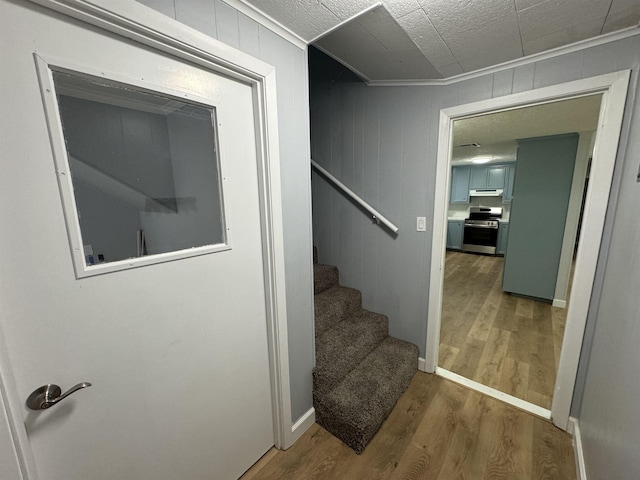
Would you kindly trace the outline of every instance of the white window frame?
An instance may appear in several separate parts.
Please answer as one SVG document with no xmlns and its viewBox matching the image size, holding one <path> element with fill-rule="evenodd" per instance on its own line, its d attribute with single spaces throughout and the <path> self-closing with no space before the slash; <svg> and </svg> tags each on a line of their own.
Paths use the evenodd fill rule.
<svg viewBox="0 0 640 480">
<path fill-rule="evenodd" d="M 46 57 L 41 54 L 34 54 L 47 121 L 67 230 L 76 277 L 78 279 L 171 261 L 231 250 L 231 231 L 228 227 L 228 213 L 225 208 L 224 193 L 225 174 L 224 156 L 218 147 L 216 158 L 220 192 L 220 210 L 222 222 L 222 242 L 207 245 L 92 265 L 87 265 L 75 196 L 72 175 L 57 98 L 53 73 L 58 72 L 73 75 L 103 78 L 107 81 L 130 86 L 136 89 L 166 97 L 172 97 L 179 101 L 212 109 L 216 120 L 215 130 L 216 144 L 223 136 L 223 126 L 220 121 L 220 114 L 224 115 L 224 110 L 211 101 L 188 92 L 154 84 L 118 73 L 94 69 L 58 58 Z"/>
</svg>

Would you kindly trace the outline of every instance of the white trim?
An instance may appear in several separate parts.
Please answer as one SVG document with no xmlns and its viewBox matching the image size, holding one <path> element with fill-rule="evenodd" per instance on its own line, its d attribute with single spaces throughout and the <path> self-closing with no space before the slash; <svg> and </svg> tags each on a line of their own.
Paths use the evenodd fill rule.
<svg viewBox="0 0 640 480">
<path fill-rule="evenodd" d="M 289 445 L 285 448 L 288 448 L 294 444 L 315 422 L 315 410 L 313 407 L 304 414 L 292 425 L 291 430 L 291 445 Z"/>
<path fill-rule="evenodd" d="M 418 370 L 425 372 L 425 365 L 426 363 L 424 358 L 423 357 L 419 357 L 418 360 Z"/>
<path fill-rule="evenodd" d="M 400 80 L 371 80 L 367 81 L 368 85 L 373 86 L 414 86 L 447 85 L 491 74 L 529 64 L 543 61 L 567 54 L 591 48 L 597 46 L 631 37 L 640 34 L 640 26 L 634 26 L 620 30 L 555 48 L 523 57 L 507 61 L 499 64 L 450 77 L 444 79 L 408 80 L 404 81 Z"/>
<path fill-rule="evenodd" d="M 586 467 L 583 448 L 580 428 L 578 419 L 570 416 L 568 425 L 569 431 L 573 438 L 574 454 L 575 456 L 577 480 L 587 480 Z"/>
<path fill-rule="evenodd" d="M 23 405 L 16 393 L 12 367 L 7 352 L 5 337 L 1 327 L 0 329 L 0 409 L 4 410 L 6 415 L 14 445 L 14 450 L 21 475 L 20 480 L 38 480 L 38 476 L 33 455 L 31 450 L 27 433 L 22 415 Z"/>
<path fill-rule="evenodd" d="M 370 6 L 346 19 L 339 22 L 339 23 L 320 34 L 308 41 L 308 44 L 312 44 L 314 43 L 338 29 L 344 25 L 361 16 L 383 5 L 382 2 L 377 2 Z"/>
<path fill-rule="evenodd" d="M 537 416 L 548 420 L 551 419 L 551 411 L 527 401 L 521 399 L 462 376 L 443 368 L 437 367 L 435 373 L 439 376 L 453 381 L 464 386 L 484 394 Z"/>
<path fill-rule="evenodd" d="M 83 278 L 110 273 L 203 255 L 224 252 L 232 249 L 231 232 L 225 199 L 225 155 L 215 159 L 220 181 L 220 207 L 222 222 L 222 239 L 221 243 L 195 247 L 94 265 L 86 265 L 83 243 L 72 177 L 79 177 L 77 168 L 85 165 L 68 154 L 56 95 L 57 91 L 52 72 L 78 73 L 139 88 L 144 92 L 156 92 L 166 97 L 211 109 L 214 115 L 220 115 L 221 111 L 219 107 L 206 99 L 164 86 L 153 85 L 147 82 L 104 70 L 99 71 L 61 59 L 35 52 L 34 57 L 44 106 L 57 175 L 76 278 Z M 216 145 L 223 128 L 222 124 L 217 126 L 214 134 Z M 138 192 L 125 186 L 121 188 L 132 198 Z M 140 203 L 145 202 L 145 197 L 141 195 Z M 91 170 L 91 166 L 84 169 Z"/>
<path fill-rule="evenodd" d="M 275 68 L 250 55 L 244 53 L 232 47 L 133 0 L 29 0 L 32 2 L 114 33 L 216 72 L 250 83 L 263 80 Z"/>
<path fill-rule="evenodd" d="M 286 305 L 285 266 L 281 196 L 275 69 L 269 65 L 177 22 L 134 1 L 107 0 L 31 0 L 38 4 L 125 37 L 213 71 L 222 73 L 252 86 L 255 99 L 257 145 L 263 245 L 267 326 L 268 332 L 274 426 L 274 443 L 277 448 L 287 448 L 291 443 L 291 409 Z M 27 464 L 30 450 L 26 435 L 18 439 L 17 448 L 25 452 Z M 22 418 L 17 408 L 11 411 L 13 423 L 21 424 Z M 0 357 L 1 373 L 10 375 L 11 369 Z M 9 399 L 18 402 L 13 388 Z"/>
<path fill-rule="evenodd" d="M 307 46 L 310 42 L 308 42 L 303 38 L 284 25 L 244 0 L 221 0 L 225 3 L 283 38 L 302 50 L 306 50 Z"/>
<path fill-rule="evenodd" d="M 585 202 L 585 208 L 572 289 L 558 372 L 551 409 L 553 422 L 557 426 L 566 430 L 569 416 L 589 304 L 591 297 L 615 162 L 620 136 L 630 72 L 626 70 L 482 101 L 441 110 L 435 188 L 434 214 L 427 335 L 425 362 L 425 371 L 432 372 L 436 370 L 439 344 L 443 282 L 442 272 L 445 259 L 447 202 L 449 197 L 451 128 L 454 119 L 519 108 L 526 105 L 540 104 L 602 92 L 602 103 L 592 163 L 592 174 Z"/>
<path fill-rule="evenodd" d="M 567 303 L 566 300 L 554 299 L 553 298 L 552 306 L 562 308 L 566 308 Z"/>
</svg>

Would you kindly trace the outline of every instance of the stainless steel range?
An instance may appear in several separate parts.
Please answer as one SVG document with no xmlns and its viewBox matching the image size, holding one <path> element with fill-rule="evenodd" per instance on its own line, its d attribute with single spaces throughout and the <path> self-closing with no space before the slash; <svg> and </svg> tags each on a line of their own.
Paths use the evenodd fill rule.
<svg viewBox="0 0 640 480">
<path fill-rule="evenodd" d="M 496 254 L 499 220 L 502 216 L 502 208 L 498 207 L 471 207 L 470 210 L 469 218 L 465 219 L 463 238 L 462 251 L 490 254 Z"/>
</svg>

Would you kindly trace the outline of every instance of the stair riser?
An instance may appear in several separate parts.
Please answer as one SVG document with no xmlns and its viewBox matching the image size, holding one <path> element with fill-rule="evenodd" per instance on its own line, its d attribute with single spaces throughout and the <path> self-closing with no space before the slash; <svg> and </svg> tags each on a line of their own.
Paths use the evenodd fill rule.
<svg viewBox="0 0 640 480">
<path fill-rule="evenodd" d="M 348 318 L 324 334 L 316 343 L 316 367 L 313 373 L 314 389 L 319 395 L 331 390 L 337 386 L 340 381 L 388 336 L 388 320 L 386 316 L 363 311 L 360 315 Z"/>
<path fill-rule="evenodd" d="M 324 333 L 338 324 L 350 315 L 361 308 L 362 298 L 361 293 L 357 290 L 344 287 L 335 287 L 320 294 L 315 295 L 314 299 L 315 307 L 315 331 L 316 337 L 320 337 Z"/>
<path fill-rule="evenodd" d="M 317 264 L 317 263 L 313 265 L 314 275 L 314 294 L 319 294 L 339 284 L 339 273 L 337 268 L 333 266 Z"/>
<path fill-rule="evenodd" d="M 418 350 L 416 346 L 388 337 L 351 372 L 343 380 L 337 387 L 326 394 L 314 393 L 314 405 L 317 422 L 331 433 L 350 447 L 357 453 L 361 453 L 387 417 L 402 394 L 406 389 L 417 370 Z"/>
</svg>

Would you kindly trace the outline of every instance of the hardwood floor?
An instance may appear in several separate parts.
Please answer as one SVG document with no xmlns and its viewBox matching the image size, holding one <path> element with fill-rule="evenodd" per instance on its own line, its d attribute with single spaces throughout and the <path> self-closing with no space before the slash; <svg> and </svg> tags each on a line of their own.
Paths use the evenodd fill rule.
<svg viewBox="0 0 640 480">
<path fill-rule="evenodd" d="M 576 480 L 574 455 L 570 436 L 549 422 L 435 375 L 418 372 L 391 414 L 362 455 L 358 455 L 315 423 L 288 451 L 271 450 L 240 479 L 243 480 L 288 479 L 378 480 L 442 480 L 465 479 L 541 480 L 545 479 Z"/>
<path fill-rule="evenodd" d="M 550 410 L 566 318 L 566 309 L 553 307 L 549 304 L 504 293 L 501 289 L 503 258 L 447 251 L 445 265 L 443 303 L 440 342 L 439 366 L 458 374 Z"/>
</svg>

